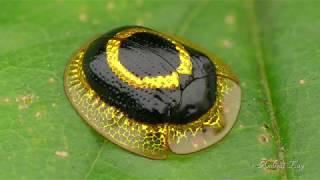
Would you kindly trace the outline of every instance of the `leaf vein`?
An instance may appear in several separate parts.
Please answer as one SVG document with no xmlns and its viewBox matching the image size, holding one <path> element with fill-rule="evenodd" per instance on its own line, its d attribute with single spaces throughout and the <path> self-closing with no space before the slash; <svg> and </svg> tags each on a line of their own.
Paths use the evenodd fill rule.
<svg viewBox="0 0 320 180">
<path fill-rule="evenodd" d="M 281 140 L 280 133 L 280 129 L 278 124 L 278 120 L 275 111 L 275 107 L 273 103 L 271 90 L 270 85 L 268 80 L 268 76 L 265 63 L 265 59 L 262 45 L 262 41 L 260 37 L 260 29 L 255 10 L 256 1 L 252 0 L 247 0 L 248 16 L 249 20 L 252 25 L 251 28 L 251 32 L 252 42 L 256 53 L 255 53 L 258 69 L 260 73 L 261 83 L 262 88 L 266 96 L 267 104 L 267 109 L 271 120 L 272 130 L 277 148 L 278 148 L 278 152 L 277 156 L 278 160 L 283 161 L 285 161 L 284 155 L 284 151 L 282 149 L 283 146 Z M 281 179 L 288 179 L 287 176 L 287 167 L 280 169 L 280 173 Z"/>
</svg>

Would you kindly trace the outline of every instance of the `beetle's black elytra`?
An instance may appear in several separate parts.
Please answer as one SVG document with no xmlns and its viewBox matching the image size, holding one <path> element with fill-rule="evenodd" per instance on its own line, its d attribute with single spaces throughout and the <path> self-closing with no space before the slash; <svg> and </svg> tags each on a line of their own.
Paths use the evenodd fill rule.
<svg viewBox="0 0 320 180">
<path fill-rule="evenodd" d="M 83 69 L 89 84 L 105 102 L 110 104 L 126 112 L 129 117 L 139 121 L 153 124 L 162 123 L 184 124 L 192 121 L 198 118 L 206 112 L 214 104 L 216 97 L 216 77 L 214 64 L 203 54 L 189 47 L 184 47 L 189 55 L 192 66 L 192 73 L 189 75 L 183 74 L 179 74 L 179 87 L 175 88 L 136 88 L 121 80 L 111 69 L 107 62 L 107 52 L 106 47 L 108 42 L 118 32 L 122 29 L 117 30 L 106 34 L 97 39 L 90 44 L 84 56 Z M 119 51 L 119 61 L 131 72 L 141 78 L 145 77 L 162 76 L 175 72 L 181 62 L 176 46 L 167 39 L 156 34 L 145 32 L 138 32 L 127 38 L 122 39 Z"/>
</svg>

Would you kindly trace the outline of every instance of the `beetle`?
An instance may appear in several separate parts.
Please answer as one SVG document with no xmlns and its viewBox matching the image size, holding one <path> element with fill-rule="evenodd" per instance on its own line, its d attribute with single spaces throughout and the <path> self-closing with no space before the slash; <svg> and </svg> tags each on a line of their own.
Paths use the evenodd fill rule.
<svg viewBox="0 0 320 180">
<path fill-rule="evenodd" d="M 145 27 L 137 26 L 124 26 L 112 30 L 102 35 L 82 48 L 72 57 L 65 70 L 64 81 L 65 91 L 72 105 L 85 121 L 99 133 L 112 142 L 134 153 L 153 159 L 166 159 L 170 151 L 177 154 L 186 154 L 198 151 L 218 142 L 229 132 L 236 120 L 240 108 L 241 92 L 238 79 L 222 61 L 215 56 L 205 52 L 185 41 Z"/>
</svg>

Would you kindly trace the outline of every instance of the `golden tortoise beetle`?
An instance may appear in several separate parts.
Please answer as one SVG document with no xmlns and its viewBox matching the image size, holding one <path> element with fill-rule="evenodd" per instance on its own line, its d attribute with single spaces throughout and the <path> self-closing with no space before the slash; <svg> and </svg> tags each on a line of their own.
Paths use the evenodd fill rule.
<svg viewBox="0 0 320 180">
<path fill-rule="evenodd" d="M 234 124 L 240 107 L 241 91 L 237 79 L 225 65 L 216 57 L 202 52 L 184 42 L 148 28 L 137 26 L 128 26 L 115 29 L 106 33 L 79 50 L 66 67 L 64 84 L 66 93 L 73 106 L 87 123 L 107 139 L 129 151 L 154 159 L 166 159 L 169 151 L 178 154 L 186 154 L 201 150 L 221 140 L 230 130 Z"/>
</svg>

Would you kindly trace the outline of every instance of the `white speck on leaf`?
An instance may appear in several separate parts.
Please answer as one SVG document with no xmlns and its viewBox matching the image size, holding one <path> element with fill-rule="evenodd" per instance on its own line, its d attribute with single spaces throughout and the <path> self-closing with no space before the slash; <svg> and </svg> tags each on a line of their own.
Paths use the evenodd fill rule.
<svg viewBox="0 0 320 180">
<path fill-rule="evenodd" d="M 227 25 L 234 25 L 236 20 L 236 18 L 234 14 L 232 13 L 230 14 L 224 17 L 226 18 L 224 20 Z"/>
<path fill-rule="evenodd" d="M 305 80 L 303 79 L 302 79 L 298 82 L 302 85 L 305 84 Z"/>
<path fill-rule="evenodd" d="M 36 112 L 35 116 L 36 118 L 40 118 L 42 114 L 41 112 Z"/>
<path fill-rule="evenodd" d="M 55 155 L 59 157 L 64 158 L 68 157 L 69 153 L 66 151 L 57 151 L 56 150 Z"/>
<path fill-rule="evenodd" d="M 230 40 L 226 39 L 222 41 L 222 44 L 224 48 L 232 48 L 233 46 L 233 42 Z"/>
<path fill-rule="evenodd" d="M 86 22 L 88 18 L 87 19 L 87 14 L 85 13 L 80 13 L 79 16 L 79 20 L 82 22 Z"/>
<path fill-rule="evenodd" d="M 10 98 L 7 97 L 3 99 L 4 104 L 5 103 L 9 103 L 11 101 Z"/>
<path fill-rule="evenodd" d="M 35 99 L 39 99 L 39 97 L 37 97 L 33 94 L 30 94 L 26 95 L 18 96 L 16 97 L 16 101 L 18 104 L 18 109 L 22 110 L 25 109 L 29 108 L 29 106 L 33 103 Z"/>
<path fill-rule="evenodd" d="M 48 82 L 50 83 L 54 83 L 55 81 L 55 79 L 51 77 L 52 78 L 49 78 Z"/>
<path fill-rule="evenodd" d="M 115 3 L 113 1 L 109 1 L 106 6 L 107 11 L 111 11 L 114 10 L 115 7 Z"/>
</svg>

